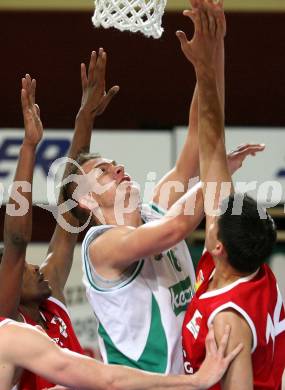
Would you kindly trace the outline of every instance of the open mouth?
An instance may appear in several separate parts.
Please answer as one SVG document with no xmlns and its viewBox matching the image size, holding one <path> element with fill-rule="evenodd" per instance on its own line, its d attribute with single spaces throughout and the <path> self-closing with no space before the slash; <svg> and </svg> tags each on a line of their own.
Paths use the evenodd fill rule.
<svg viewBox="0 0 285 390">
<path fill-rule="evenodd" d="M 129 182 L 131 181 L 131 178 L 127 175 L 126 175 L 120 180 L 119 184 L 121 184 L 121 183 L 126 181 Z"/>
</svg>

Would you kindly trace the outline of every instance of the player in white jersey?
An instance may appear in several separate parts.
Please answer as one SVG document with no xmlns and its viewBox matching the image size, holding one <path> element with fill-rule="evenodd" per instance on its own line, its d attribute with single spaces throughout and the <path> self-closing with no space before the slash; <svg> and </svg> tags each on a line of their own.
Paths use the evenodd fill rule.
<svg viewBox="0 0 285 390">
<path fill-rule="evenodd" d="M 196 88 L 190 112 L 189 129 L 185 144 L 174 168 L 160 181 L 155 189 L 151 208 L 141 208 L 139 201 L 139 191 L 125 171 L 123 166 L 99 156 L 81 155 L 78 160 L 80 168 L 76 167 L 72 173 L 76 176 L 63 187 L 66 200 L 73 199 L 77 201 L 77 205 L 72 211 L 83 224 L 91 216 L 90 222 L 93 226 L 87 234 L 82 247 L 84 278 L 88 298 L 99 322 L 100 348 L 105 362 L 127 365 L 161 373 L 183 373 L 183 365 L 181 335 L 181 327 L 187 303 L 191 300 L 194 283 L 192 262 L 185 243 L 181 242 L 189 232 L 193 231 L 201 219 L 203 206 L 202 194 L 198 186 L 186 193 L 190 179 L 198 174 L 198 159 L 197 124 L 198 102 Z M 249 145 L 230 155 L 231 166 L 233 170 L 239 167 L 246 156 L 262 149 L 259 145 Z M 223 99 L 223 48 L 219 60 L 220 73 L 217 80 Z M 183 207 L 192 203 L 196 196 L 195 215 L 185 215 Z M 159 211 L 166 215 L 161 218 Z"/>
<path fill-rule="evenodd" d="M 113 226 L 94 226 L 89 230 L 82 245 L 82 256 L 84 264 L 84 282 L 88 299 L 99 322 L 98 328 L 100 348 L 104 361 L 110 363 L 123 364 L 134 367 L 138 367 L 147 371 L 166 373 L 172 372 L 181 373 L 182 353 L 180 337 L 183 319 L 187 304 L 193 296 L 193 282 L 195 274 L 188 248 L 184 241 L 178 242 L 175 248 L 163 251 L 158 256 L 150 255 L 136 262 L 131 271 L 124 274 L 116 281 L 106 281 L 94 270 L 89 254 L 89 246 L 103 233 L 109 231 Z M 143 206 L 141 215 L 144 221 L 149 222 L 159 217 L 158 213 L 149 207 Z"/>
</svg>

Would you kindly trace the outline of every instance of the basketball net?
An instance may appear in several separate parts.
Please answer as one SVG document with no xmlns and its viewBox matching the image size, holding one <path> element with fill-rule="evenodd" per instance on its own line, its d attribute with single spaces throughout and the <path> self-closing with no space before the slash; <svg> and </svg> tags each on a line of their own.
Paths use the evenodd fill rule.
<svg viewBox="0 0 285 390">
<path fill-rule="evenodd" d="M 108 28 L 113 27 L 121 31 L 142 32 L 146 37 L 160 38 L 163 31 L 161 24 L 163 15 L 167 0 L 95 0 L 95 12 L 93 16 L 92 21 L 95 27 L 99 27 Z"/>
</svg>

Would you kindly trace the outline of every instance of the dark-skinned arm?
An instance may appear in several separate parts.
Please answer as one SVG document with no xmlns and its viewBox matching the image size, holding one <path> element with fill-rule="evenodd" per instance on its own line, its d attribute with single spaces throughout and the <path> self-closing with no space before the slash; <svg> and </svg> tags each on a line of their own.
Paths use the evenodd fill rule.
<svg viewBox="0 0 285 390">
<path fill-rule="evenodd" d="M 25 135 L 20 150 L 15 176 L 9 201 L 6 207 L 6 211 L 4 227 L 4 251 L 0 268 L 0 315 L 17 319 L 17 311 L 20 299 L 22 280 L 25 264 L 26 248 L 31 239 L 32 229 L 32 186 L 36 147 L 42 137 L 43 130 L 38 106 L 35 103 L 35 97 L 36 81 L 31 79 L 28 74 L 22 80 L 22 85 L 21 98 L 25 129 Z"/>
<path fill-rule="evenodd" d="M 109 103 L 119 89 L 117 86 L 112 87 L 106 94 L 105 89 L 105 76 L 107 56 L 104 50 L 100 49 L 98 55 L 93 51 L 91 55 L 88 71 L 87 73 L 85 64 L 81 64 L 82 100 L 80 109 L 76 117 L 74 134 L 68 156 L 71 159 L 75 160 L 80 152 L 89 152 L 93 124 L 96 117 L 104 112 Z M 64 303 L 64 296 L 63 291 L 72 265 L 74 250 L 77 240 L 77 234 L 67 231 L 61 224 L 57 223 L 55 230 L 49 245 L 47 256 L 41 267 L 42 271 L 49 281 L 52 288 L 52 295 Z M 75 227 L 78 226 L 78 221 L 69 211 L 62 215 L 68 224 Z M 63 178 L 68 176 L 71 166 L 67 162 Z M 59 200 L 59 204 L 63 203 L 62 193 L 60 193 Z"/>
</svg>

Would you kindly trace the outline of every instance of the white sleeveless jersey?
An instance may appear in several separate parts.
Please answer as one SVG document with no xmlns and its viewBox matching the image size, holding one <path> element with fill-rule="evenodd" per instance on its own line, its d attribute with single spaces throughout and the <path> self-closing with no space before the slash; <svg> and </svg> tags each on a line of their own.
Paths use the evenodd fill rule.
<svg viewBox="0 0 285 390">
<path fill-rule="evenodd" d="M 191 258 L 186 244 L 183 240 L 173 248 L 163 253 L 159 256 L 152 256 L 138 261 L 127 276 L 123 275 L 121 279 L 115 282 L 106 280 L 97 274 L 89 259 L 89 246 L 98 236 L 114 226 L 101 225 L 93 227 L 88 231 L 82 245 L 83 281 L 86 287 L 87 299 L 92 307 L 98 322 L 99 347 L 105 363 L 126 365 L 148 371 L 160 373 L 184 374 L 181 338 L 182 325 L 186 308 L 194 293 L 195 273 Z M 161 218 L 162 211 L 155 204 L 142 207 L 142 218 L 146 222 Z"/>
</svg>

